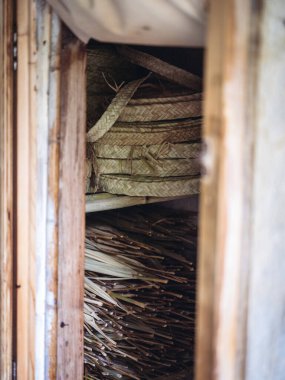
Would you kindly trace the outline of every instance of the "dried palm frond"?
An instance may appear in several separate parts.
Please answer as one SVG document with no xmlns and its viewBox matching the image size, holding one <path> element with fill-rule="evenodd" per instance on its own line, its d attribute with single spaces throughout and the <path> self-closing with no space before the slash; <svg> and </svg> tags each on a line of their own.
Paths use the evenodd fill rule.
<svg viewBox="0 0 285 380">
<path fill-rule="evenodd" d="M 114 211 L 96 215 L 95 221 L 89 221 L 86 231 L 85 290 L 85 360 L 86 378 L 95 379 L 147 379 L 166 378 L 176 373 L 185 373 L 190 374 L 193 362 L 194 329 L 195 325 L 195 305 L 197 218 L 196 214 L 178 215 L 168 211 L 137 207 L 121 211 Z"/>
</svg>

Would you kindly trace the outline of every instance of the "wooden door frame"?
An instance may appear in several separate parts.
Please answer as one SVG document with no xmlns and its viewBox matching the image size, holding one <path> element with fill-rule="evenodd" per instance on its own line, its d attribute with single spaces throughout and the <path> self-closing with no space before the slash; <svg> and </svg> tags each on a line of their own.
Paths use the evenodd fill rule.
<svg viewBox="0 0 285 380">
<path fill-rule="evenodd" d="M 273 333 L 282 332 L 282 311 L 278 304 L 284 301 L 284 275 L 281 247 L 285 237 L 283 214 L 285 198 L 283 193 L 284 181 L 280 176 L 281 165 L 285 160 L 284 133 L 281 127 L 284 107 L 280 106 L 283 87 L 274 82 L 274 94 L 264 102 L 263 88 L 270 88 L 270 79 L 266 73 L 278 74 L 283 82 L 282 67 L 285 63 L 284 52 L 274 51 L 274 44 L 282 46 L 285 14 L 282 8 L 282 0 L 249 1 L 243 0 L 212 0 L 210 4 L 206 67 L 206 86 L 204 138 L 207 149 L 204 160 L 206 174 L 202 180 L 200 226 L 196 380 L 241 380 L 264 379 L 279 380 L 278 374 L 285 372 L 282 360 L 275 362 L 275 373 L 271 372 L 272 353 L 265 351 L 269 343 L 280 356 L 281 342 L 278 347 L 270 340 L 270 332 L 261 343 L 254 326 L 255 320 L 262 329 Z M 75 38 L 67 34 L 62 40 L 60 21 L 43 1 L 18 0 L 18 89 L 17 204 L 18 304 L 18 370 L 23 380 L 82 378 L 83 322 L 84 176 L 85 102 L 84 92 L 85 74 L 85 54 L 83 45 Z M 269 289 L 262 294 L 258 291 L 262 286 L 262 275 L 273 262 L 281 263 L 274 270 Z M 273 295 L 269 321 L 261 319 L 259 312 L 264 312 L 265 298 Z M 266 141 L 270 150 L 270 160 L 275 164 L 270 168 L 264 154 Z M 272 193 L 276 195 L 276 203 L 269 201 Z M 257 367 L 262 353 L 264 365 Z M 262 187 L 262 180 L 265 176 L 269 181 Z M 277 222 L 278 236 L 273 228 Z"/>
<path fill-rule="evenodd" d="M 13 15 L 13 2 L 6 0 L 0 0 L 0 55 L 1 59 L 0 70 L 1 91 L 0 102 L 0 254 L 0 343 L 0 378 L 4 380 L 11 380 L 12 370 L 12 343 L 13 321 L 13 249 L 13 222 L 14 218 L 13 195 L 13 89 L 14 84 L 13 77 Z"/>
</svg>

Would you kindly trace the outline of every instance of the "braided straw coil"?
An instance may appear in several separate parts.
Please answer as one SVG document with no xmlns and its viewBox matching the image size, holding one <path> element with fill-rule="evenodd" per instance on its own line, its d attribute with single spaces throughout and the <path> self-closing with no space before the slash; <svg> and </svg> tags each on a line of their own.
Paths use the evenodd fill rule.
<svg viewBox="0 0 285 380">
<path fill-rule="evenodd" d="M 106 134 L 107 132 L 113 125 L 119 117 L 121 113 L 135 92 L 138 88 L 150 75 L 149 74 L 143 78 L 134 81 L 127 84 L 119 91 L 117 95 L 112 101 L 105 112 L 94 126 L 88 131 L 87 136 L 87 141 L 96 141 Z"/>
<path fill-rule="evenodd" d="M 100 186 L 102 191 L 108 192 L 114 194 L 123 194 L 131 196 L 148 196 L 159 197 L 180 196 L 198 194 L 199 192 L 199 178 L 190 176 L 161 178 L 155 177 L 132 176 L 122 175 L 102 175 L 100 178 Z"/>
<path fill-rule="evenodd" d="M 101 158 L 124 159 L 128 159 L 131 157 L 134 159 L 146 158 L 149 154 L 153 157 L 161 159 L 180 158 L 197 158 L 200 156 L 201 148 L 201 143 L 178 143 L 176 144 L 168 143 L 146 146 L 137 146 L 129 145 L 121 146 L 118 150 L 118 147 L 113 145 L 105 145 L 98 143 L 94 143 L 94 153 L 96 157 Z"/>
<path fill-rule="evenodd" d="M 154 131 L 137 133 L 129 132 L 122 132 L 113 130 L 109 132 L 103 137 L 100 140 L 100 144 L 105 145 L 121 146 L 130 145 L 138 146 L 149 145 L 162 144 L 166 142 L 176 143 L 183 142 L 199 140 L 201 136 L 201 126 L 187 128 L 189 127 L 179 127 L 171 129 L 167 131 Z"/>
<path fill-rule="evenodd" d="M 171 176 L 194 175 L 198 175 L 200 170 L 200 166 L 197 160 L 193 159 L 171 159 L 157 160 L 151 157 L 147 159 L 131 159 L 127 160 L 109 159 L 96 158 L 96 166 L 100 175 L 105 174 L 125 174 L 132 175 L 153 176 L 166 177 Z"/>
<path fill-rule="evenodd" d="M 128 59 L 133 63 L 141 66 L 175 83 L 177 83 L 184 87 L 187 87 L 196 90 L 200 90 L 202 86 L 202 82 L 199 77 L 189 72 L 168 63 L 162 60 L 144 52 L 125 46 L 120 46 L 116 48 L 120 54 L 124 57 Z"/>
<path fill-rule="evenodd" d="M 155 97 L 151 96 L 146 97 L 140 96 L 140 91 L 138 90 L 134 97 L 129 101 L 128 105 L 131 106 L 135 106 L 147 104 L 149 105 L 152 104 L 160 104 L 171 103 L 171 104 L 175 103 L 193 101 L 201 101 L 203 100 L 202 95 L 202 93 L 198 93 L 190 94 L 188 93 L 180 94 L 180 92 L 173 94 L 167 92 L 166 94 L 162 93 Z"/>
<path fill-rule="evenodd" d="M 194 117 L 200 117 L 202 114 L 202 102 L 199 100 L 192 100 L 194 101 L 173 102 L 165 103 L 157 102 L 159 103 L 136 105 L 127 105 L 122 111 L 118 119 L 120 121 L 130 122 L 139 121 L 150 121 L 167 120 L 182 119 Z"/>
</svg>

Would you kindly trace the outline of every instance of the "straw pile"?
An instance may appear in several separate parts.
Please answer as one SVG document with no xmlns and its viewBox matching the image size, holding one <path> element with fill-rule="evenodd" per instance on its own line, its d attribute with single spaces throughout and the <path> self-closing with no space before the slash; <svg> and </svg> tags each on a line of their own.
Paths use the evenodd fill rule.
<svg viewBox="0 0 285 380">
<path fill-rule="evenodd" d="M 191 378 L 193 362 L 194 328 L 195 315 L 196 251 L 197 227 L 196 214 L 178 215 L 171 212 L 146 207 L 142 209 L 137 207 L 128 210 L 96 214 L 96 221 L 88 224 L 86 231 L 85 292 L 85 367 L 86 379 L 169 379 L 175 374 L 176 379 Z"/>
<path fill-rule="evenodd" d="M 178 196 L 195 194 L 199 192 L 198 180 L 200 172 L 197 152 L 201 148 L 202 104 L 201 80 L 196 76 L 162 61 L 157 65 L 157 59 L 149 55 L 130 48 L 119 48 L 120 60 L 124 59 L 142 67 L 147 75 L 138 77 L 136 71 L 132 81 L 124 81 L 119 83 L 107 79 L 106 75 L 102 73 L 107 86 L 115 91 L 115 95 L 106 107 L 105 111 L 91 127 L 90 120 L 94 121 L 94 111 L 92 117 L 88 117 L 88 126 L 89 130 L 87 134 L 88 148 L 87 192 L 105 191 L 116 194 L 151 196 Z M 97 97 L 89 96 L 89 103 L 95 106 Z M 93 75 L 94 79 L 98 81 L 98 75 Z M 156 72 L 145 71 L 150 68 Z M 132 70 L 128 70 L 129 77 Z M 122 69 L 126 66 L 125 60 Z"/>
</svg>

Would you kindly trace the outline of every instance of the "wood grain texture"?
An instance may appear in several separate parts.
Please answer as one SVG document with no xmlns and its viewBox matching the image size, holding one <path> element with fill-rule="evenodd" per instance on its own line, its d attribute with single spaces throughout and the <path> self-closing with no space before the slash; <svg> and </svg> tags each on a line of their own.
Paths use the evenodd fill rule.
<svg viewBox="0 0 285 380">
<path fill-rule="evenodd" d="M 85 133 L 86 123 L 85 74 L 86 54 L 82 44 L 65 30 L 65 35 L 62 52 L 61 89 L 61 136 L 60 153 L 59 220 L 58 305 L 58 365 L 57 380 L 82 379 L 83 375 L 83 296 L 84 262 L 85 209 L 85 160 Z"/>
<path fill-rule="evenodd" d="M 233 1 L 211 1 L 206 66 L 206 96 L 204 136 L 207 148 L 204 159 L 206 173 L 202 185 L 200 225 L 198 315 L 196 380 L 230 380 L 281 379 L 284 375 L 284 317 L 284 264 L 282 244 L 285 237 L 283 210 L 285 198 L 282 171 L 285 156 L 284 135 L 284 107 L 280 104 L 284 87 L 284 49 L 280 48 L 284 39 L 284 5 L 282 0 L 258 2 Z"/>
<path fill-rule="evenodd" d="M 13 323 L 13 217 L 13 130 L 13 44 L 13 13 L 11 1 L 2 0 L 0 3 L 0 55 L 1 59 L 0 72 L 1 89 L 0 106 L 0 253 L 0 282 L 1 280 L 0 290 L 0 378 L 4 380 L 10 380 L 12 373 L 12 345 Z"/>
<path fill-rule="evenodd" d="M 34 378 L 35 359 L 34 350 L 35 333 L 34 326 L 35 321 L 34 319 L 35 313 L 34 304 L 35 300 L 34 261 L 35 246 L 34 242 L 35 222 L 35 216 L 34 212 L 35 202 L 35 191 L 34 187 L 35 173 L 33 150 L 36 143 L 35 138 L 35 126 L 32 114 L 34 110 L 31 105 L 34 105 L 33 91 L 34 69 L 35 71 L 34 58 L 31 49 L 34 44 L 31 40 L 35 37 L 33 32 L 34 23 L 31 24 L 31 15 L 33 11 L 29 0 L 17 1 L 18 62 L 17 77 L 17 187 L 16 191 L 17 193 L 17 373 L 21 374 L 21 380 L 30 379 Z"/>
<path fill-rule="evenodd" d="M 37 141 L 36 150 L 36 211 L 36 249 L 35 262 L 36 270 L 35 274 L 36 288 L 35 306 L 36 310 L 35 335 L 35 376 L 36 380 L 56 379 L 57 361 L 57 293 L 58 263 L 58 207 L 59 197 L 58 193 L 59 183 L 58 174 L 59 170 L 60 120 L 60 65 L 61 43 L 61 22 L 45 1 L 37 1 L 36 16 L 37 21 L 36 38 L 38 43 L 36 52 L 37 56 L 36 63 L 37 81 L 36 104 L 36 126 Z"/>
<path fill-rule="evenodd" d="M 52 11 L 50 20 L 51 26 L 51 32 L 49 58 L 50 58 L 49 67 L 48 130 L 48 176 L 47 180 L 48 186 L 47 209 L 47 254 L 46 277 L 46 315 L 45 322 L 46 346 L 45 379 L 55 380 L 57 372 L 57 354 L 58 290 L 58 254 L 59 250 L 58 241 L 58 225 L 59 193 L 59 157 L 61 125 L 60 122 L 60 108 L 61 100 L 60 96 L 61 62 L 61 23 L 56 14 Z"/>
<path fill-rule="evenodd" d="M 61 45 L 60 22 L 45 1 L 24 0 L 17 2 L 18 53 L 17 88 L 17 285 L 17 372 L 20 379 L 56 379 L 57 334 L 58 225 L 59 152 L 60 106 L 60 59 Z"/>
</svg>

